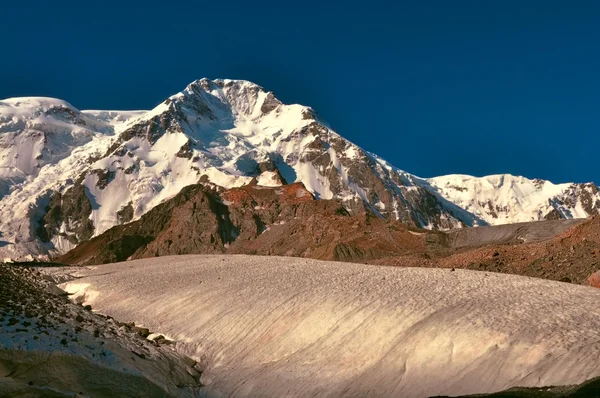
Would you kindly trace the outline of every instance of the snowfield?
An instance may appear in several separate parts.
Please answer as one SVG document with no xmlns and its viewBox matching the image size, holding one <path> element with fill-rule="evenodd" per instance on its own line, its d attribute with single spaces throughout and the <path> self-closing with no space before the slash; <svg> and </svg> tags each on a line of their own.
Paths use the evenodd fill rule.
<svg viewBox="0 0 600 398">
<path fill-rule="evenodd" d="M 456 395 L 499 391 L 515 386 L 539 386 L 577 384 L 600 375 L 600 290 L 586 287 L 516 276 L 461 270 L 382 267 L 281 257 L 191 255 L 148 259 L 84 268 L 59 269 L 52 272 L 80 277 L 60 285 L 75 298 L 122 321 L 133 321 L 179 341 L 176 349 L 202 363 L 205 368 L 202 378 L 208 393 L 218 396 L 339 396 L 422 397 L 436 395 Z"/>
<path fill-rule="evenodd" d="M 479 177 L 475 177 L 467 175 L 449 175 L 431 178 L 426 180 L 441 196 L 484 221 L 489 225 L 497 225 L 544 220 L 545 216 L 555 209 L 563 219 L 578 219 L 585 218 L 590 215 L 585 203 L 594 203 L 598 200 L 597 187 L 587 184 L 578 184 L 569 183 L 557 184 L 547 181 L 504 174 Z"/>
</svg>

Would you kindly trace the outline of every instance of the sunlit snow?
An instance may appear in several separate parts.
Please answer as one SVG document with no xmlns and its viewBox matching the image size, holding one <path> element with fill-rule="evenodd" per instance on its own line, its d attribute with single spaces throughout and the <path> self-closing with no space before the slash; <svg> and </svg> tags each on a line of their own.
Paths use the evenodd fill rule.
<svg viewBox="0 0 600 398">
<path fill-rule="evenodd" d="M 600 289 L 509 275 L 461 270 L 382 267 L 318 261 L 298 258 L 242 256 L 179 256 L 134 261 L 87 268 L 60 269 L 82 278 L 62 285 L 73 297 L 123 321 L 134 321 L 179 341 L 177 349 L 192 356 L 206 367 L 202 380 L 209 390 L 228 396 L 376 396 L 422 397 L 440 394 L 454 395 L 497 391 L 516 386 L 539 386 L 573 384 L 600 375 Z"/>
</svg>

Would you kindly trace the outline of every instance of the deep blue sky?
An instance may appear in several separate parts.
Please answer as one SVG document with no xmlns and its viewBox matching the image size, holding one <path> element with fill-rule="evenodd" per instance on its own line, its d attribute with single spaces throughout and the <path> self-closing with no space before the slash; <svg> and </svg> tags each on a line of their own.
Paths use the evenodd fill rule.
<svg viewBox="0 0 600 398">
<path fill-rule="evenodd" d="M 199 1 L 101 1 L 89 6 L 83 1 L 31 1 L 3 3 L 0 45 L 0 98 L 33 95 L 63 98 L 81 109 L 149 109 L 199 77 L 249 79 L 272 91 L 284 102 L 310 105 L 342 135 L 405 170 L 424 177 L 452 173 L 480 175 L 506 173 L 549 179 L 555 182 L 578 181 L 600 181 L 598 150 L 600 143 L 600 5 L 590 1 L 435 1 L 366 2 L 282 1 L 273 2 L 223 1 L 206 3 Z"/>
</svg>

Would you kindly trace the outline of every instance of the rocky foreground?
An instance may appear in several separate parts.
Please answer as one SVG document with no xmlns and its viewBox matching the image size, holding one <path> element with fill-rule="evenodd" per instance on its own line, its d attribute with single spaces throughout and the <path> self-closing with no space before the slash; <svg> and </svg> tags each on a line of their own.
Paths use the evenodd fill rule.
<svg viewBox="0 0 600 398">
<path fill-rule="evenodd" d="M 135 396 L 158 397 L 168 396 L 187 397 L 197 396 L 200 388 L 200 371 L 194 368 L 195 362 L 175 352 L 166 340 L 152 341 L 147 339 L 149 331 L 131 324 L 120 323 L 110 317 L 102 316 L 91 311 L 91 307 L 73 303 L 68 298 L 66 294 L 31 268 L 6 265 L 0 265 L 0 397 L 62 397 L 85 396 Z"/>
<path fill-rule="evenodd" d="M 595 378 L 579 385 L 537 388 L 512 388 L 505 391 L 489 394 L 478 394 L 466 396 L 462 398 L 591 398 L 600 396 L 600 378 Z M 438 396 L 433 398 L 450 398 L 448 397 Z"/>
</svg>

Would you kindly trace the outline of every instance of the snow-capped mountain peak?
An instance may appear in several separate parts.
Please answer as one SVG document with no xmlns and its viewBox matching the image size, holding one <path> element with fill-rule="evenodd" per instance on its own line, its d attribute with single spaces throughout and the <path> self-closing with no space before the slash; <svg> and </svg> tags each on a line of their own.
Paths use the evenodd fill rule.
<svg viewBox="0 0 600 398">
<path fill-rule="evenodd" d="M 543 218 L 554 209 L 557 217 L 580 217 L 599 212 L 592 186 L 581 190 L 575 185 L 570 188 L 508 176 L 491 176 L 479 180 L 465 176 L 449 176 L 430 179 L 421 179 L 399 169 L 345 139 L 318 118 L 309 106 L 283 104 L 273 93 L 245 80 L 201 79 L 191 83 L 182 91 L 169 97 L 150 111 L 80 111 L 64 101 L 37 98 L 0 101 L 0 177 L 1 255 L 13 257 L 26 253 L 61 253 L 113 226 L 137 219 L 157 205 L 174 196 L 185 186 L 205 181 L 227 189 L 255 181 L 266 185 L 300 182 L 318 199 L 337 199 L 351 212 L 365 205 L 380 216 L 399 220 L 419 227 L 439 229 L 520 221 L 527 211 L 527 219 Z M 578 195 L 589 192 L 592 205 L 586 205 Z M 38 148 L 23 156 L 24 147 Z M 568 191 L 576 202 L 565 199 Z M 486 211 L 491 205 L 497 217 Z"/>
<path fill-rule="evenodd" d="M 539 179 L 529 179 L 525 177 L 505 174 L 480 177 L 475 177 L 467 175 L 449 175 L 432 178 L 427 180 L 442 196 L 458 206 L 466 210 L 492 225 L 560 218 L 585 218 L 600 211 L 600 198 L 597 187 L 593 183 L 583 184 L 566 183 L 558 184 Z"/>
</svg>

